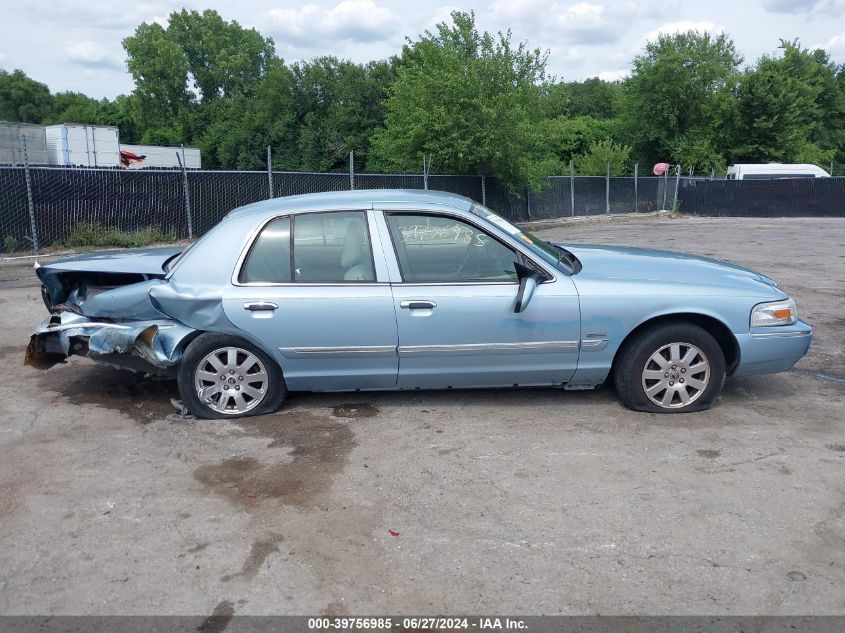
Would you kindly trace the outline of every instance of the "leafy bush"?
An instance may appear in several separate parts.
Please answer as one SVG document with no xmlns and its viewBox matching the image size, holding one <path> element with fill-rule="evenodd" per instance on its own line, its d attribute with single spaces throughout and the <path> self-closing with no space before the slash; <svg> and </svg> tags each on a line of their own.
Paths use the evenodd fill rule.
<svg viewBox="0 0 845 633">
<path fill-rule="evenodd" d="M 155 226 L 149 226 L 135 232 L 126 232 L 114 227 L 105 227 L 96 222 L 81 222 L 76 224 L 65 242 L 66 246 L 73 247 L 139 247 L 157 243 L 175 241 L 176 237 L 174 228 L 165 230 Z"/>
<path fill-rule="evenodd" d="M 4 249 L 7 252 L 12 252 L 17 249 L 18 244 L 17 240 L 14 236 L 8 235 L 3 239 Z"/>
<path fill-rule="evenodd" d="M 630 160 L 631 148 L 626 145 L 615 144 L 610 138 L 592 143 L 586 152 L 576 155 L 574 161 L 577 175 L 598 176 L 606 176 L 608 163 L 610 165 L 610 176 L 617 176 L 630 175 Z"/>
</svg>

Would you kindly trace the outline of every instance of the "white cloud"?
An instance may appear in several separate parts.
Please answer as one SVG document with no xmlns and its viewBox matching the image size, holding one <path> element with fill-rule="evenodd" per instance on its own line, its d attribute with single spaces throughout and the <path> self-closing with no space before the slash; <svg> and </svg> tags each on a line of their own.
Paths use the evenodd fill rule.
<svg viewBox="0 0 845 633">
<path fill-rule="evenodd" d="M 570 43 L 595 45 L 612 43 L 618 41 L 625 31 L 627 21 L 626 12 L 618 8 L 608 12 L 606 5 L 586 2 L 580 2 L 559 11 L 551 22 L 551 28 L 557 36 Z"/>
<path fill-rule="evenodd" d="M 21 4 L 18 10 L 23 14 L 31 16 L 33 20 L 41 21 L 48 20 L 53 21 L 58 20 L 66 28 L 93 28 L 122 31 L 132 30 L 143 22 L 159 21 L 159 16 L 181 8 L 178 3 L 171 0 L 153 0 L 130 2 L 119 0 L 102 0 L 95 2 L 88 0 L 63 0 L 62 2 Z"/>
<path fill-rule="evenodd" d="M 825 44 L 818 44 L 811 47 L 812 49 L 821 48 L 827 51 L 833 60 L 839 62 L 845 62 L 845 32 L 831 37 Z"/>
<path fill-rule="evenodd" d="M 93 69 L 100 68 L 122 68 L 123 64 L 123 59 L 122 54 L 115 51 L 110 50 L 103 45 L 90 40 L 85 41 L 71 42 L 65 47 L 66 58 L 73 63 Z"/>
<path fill-rule="evenodd" d="M 666 23 L 646 34 L 644 40 L 649 41 L 653 41 L 662 35 L 670 35 L 692 31 L 715 34 L 721 33 L 725 31 L 724 26 L 715 23 L 711 21 L 699 21 L 683 20 L 681 21 Z"/>
<path fill-rule="evenodd" d="M 629 69 L 617 69 L 615 70 L 603 71 L 598 74 L 599 78 L 604 81 L 613 81 L 620 80 L 624 78 L 629 75 L 630 71 Z"/>
<path fill-rule="evenodd" d="M 843 0 L 765 0 L 763 5 L 767 11 L 774 13 L 799 14 L 840 14 L 845 7 Z"/>
<path fill-rule="evenodd" d="M 382 41 L 394 38 L 399 26 L 399 16 L 387 6 L 379 6 L 372 0 L 343 0 L 333 7 L 327 8 L 313 4 L 307 4 L 295 9 L 276 8 L 268 10 L 268 27 L 283 38 L 307 46 L 325 44 L 325 38 L 358 42 Z"/>
</svg>

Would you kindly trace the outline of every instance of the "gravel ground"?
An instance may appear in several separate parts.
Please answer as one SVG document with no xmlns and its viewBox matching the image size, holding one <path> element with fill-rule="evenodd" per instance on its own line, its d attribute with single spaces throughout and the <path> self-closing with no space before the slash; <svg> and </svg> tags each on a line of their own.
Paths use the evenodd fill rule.
<svg viewBox="0 0 845 633">
<path fill-rule="evenodd" d="M 45 313 L 31 270 L 10 266 L 0 268 L 0 355 L 14 372 L 0 401 L 0 614 L 248 614 L 501 613 L 530 614 L 842 614 L 845 610 L 845 352 L 845 220 L 786 220 L 627 218 L 567 224 L 540 232 L 561 241 L 646 245 L 715 256 L 751 266 L 779 280 L 817 331 L 812 349 L 793 371 L 775 376 L 731 380 L 711 412 L 666 416 L 627 412 L 609 387 L 592 392 L 546 390 L 293 395 L 281 413 L 244 422 L 198 422 L 176 419 L 169 401 L 176 388 L 171 382 L 146 380 L 78 358 L 45 373 L 20 366 L 29 332 Z"/>
</svg>

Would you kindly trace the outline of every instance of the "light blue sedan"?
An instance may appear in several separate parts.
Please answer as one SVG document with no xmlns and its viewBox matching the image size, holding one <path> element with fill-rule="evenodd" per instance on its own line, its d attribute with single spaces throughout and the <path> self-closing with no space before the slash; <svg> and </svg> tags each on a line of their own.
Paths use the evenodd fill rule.
<svg viewBox="0 0 845 633">
<path fill-rule="evenodd" d="M 798 318 L 794 302 L 768 277 L 731 263 L 676 253 L 610 246 L 582 246 L 546 243 L 467 198 L 445 193 L 396 190 L 366 190 L 298 196 L 270 200 L 236 209 L 191 247 L 102 253 L 56 261 L 36 268 L 50 314 L 30 340 L 26 362 L 42 370 L 75 354 L 140 371 L 176 375 L 184 406 L 198 418 L 222 418 L 269 413 L 280 406 L 288 391 L 400 390 L 539 386 L 590 390 L 612 377 L 621 400 L 634 411 L 685 412 L 707 409 L 715 401 L 727 376 L 787 371 L 808 351 L 813 329 Z"/>
</svg>

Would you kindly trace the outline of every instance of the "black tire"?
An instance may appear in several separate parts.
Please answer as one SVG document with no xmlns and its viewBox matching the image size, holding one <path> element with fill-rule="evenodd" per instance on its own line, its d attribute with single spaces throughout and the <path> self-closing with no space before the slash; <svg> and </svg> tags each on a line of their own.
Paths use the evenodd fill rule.
<svg viewBox="0 0 845 633">
<path fill-rule="evenodd" d="M 726 374 L 724 353 L 715 338 L 703 328 L 689 323 L 675 322 L 660 324 L 645 330 L 623 345 L 614 368 L 614 380 L 617 392 L 625 406 L 635 411 L 662 413 L 686 413 L 708 409 L 722 390 Z M 662 350 L 671 357 L 671 351 L 663 349 L 674 344 L 681 344 L 681 354 L 692 349 L 683 345 L 696 346 L 710 368 L 705 387 L 699 390 L 691 386 L 693 382 L 703 382 L 704 373 L 694 373 L 698 367 L 703 367 L 700 356 L 693 350 L 695 364 L 672 364 L 672 360 L 666 360 L 668 366 L 658 370 L 659 365 L 652 361 L 653 355 Z M 659 399 L 669 397 L 669 406 L 656 403 L 646 393 L 646 383 L 653 391 L 652 396 Z M 680 393 L 674 394 L 681 389 L 691 401 L 687 404 L 683 404 Z M 665 370 L 665 383 L 662 378 L 648 378 L 656 371 L 661 373 Z M 663 390 L 658 390 L 662 385 L 674 385 Z"/>
<path fill-rule="evenodd" d="M 183 403 L 191 414 L 198 418 L 207 419 L 228 419 L 266 414 L 277 410 L 285 398 L 287 390 L 281 370 L 274 360 L 254 345 L 234 335 L 215 333 L 203 333 L 190 343 L 184 353 L 177 374 L 178 387 Z M 261 398 L 253 398 L 259 401 L 244 411 L 221 411 L 201 400 L 195 385 L 195 375 L 199 364 L 211 354 L 225 348 L 238 348 L 255 356 L 262 365 L 267 377 L 267 381 Z M 236 384 L 239 390 L 243 382 L 231 385 L 234 391 Z M 235 374 L 232 379 L 236 380 L 240 377 Z M 241 395 L 242 401 L 249 396 Z M 236 405 L 232 399 L 232 407 Z M 238 358 L 244 358 L 241 353 Z M 218 400 L 223 396 L 219 394 Z"/>
</svg>

